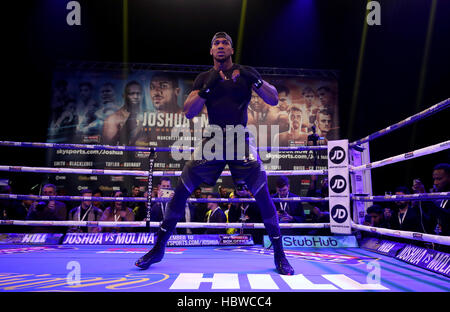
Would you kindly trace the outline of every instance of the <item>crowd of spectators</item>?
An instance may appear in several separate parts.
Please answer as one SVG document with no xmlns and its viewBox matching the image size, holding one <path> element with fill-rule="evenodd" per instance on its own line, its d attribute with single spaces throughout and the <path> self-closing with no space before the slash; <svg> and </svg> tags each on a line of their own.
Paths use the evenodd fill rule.
<svg viewBox="0 0 450 312">
<path fill-rule="evenodd" d="M 450 236 L 450 204 L 448 204 L 448 199 L 440 199 L 438 200 L 402 200 L 391 202 L 386 202 L 378 204 L 374 204 L 367 208 L 364 225 L 389 229 L 422 233 L 446 236 Z M 429 191 L 431 193 L 450 192 L 450 164 L 446 163 L 442 163 L 437 165 L 433 168 L 432 175 L 433 184 Z M 427 193 L 425 186 L 419 179 L 415 179 L 410 187 L 404 186 L 400 186 L 396 187 L 392 195 L 424 194 Z M 367 236 L 371 236 L 382 237 L 379 234 L 363 233 Z M 396 240 L 405 241 L 401 239 L 394 239 Z"/>
<path fill-rule="evenodd" d="M 2 219 L 16 220 L 95 221 L 146 221 L 147 213 L 147 201 L 115 201 L 111 202 L 95 201 L 95 197 L 134 197 L 147 198 L 148 194 L 142 187 L 132 186 L 130 193 L 123 190 L 106 194 L 100 190 L 83 189 L 78 195 L 90 198 L 79 202 L 52 200 L 1 200 Z M 227 203 L 211 203 L 189 202 L 186 205 L 185 214 L 180 218 L 180 222 L 243 223 L 263 223 L 257 202 Z M 275 202 L 280 223 L 327 222 L 328 218 L 314 218 L 306 221 L 304 208 L 301 202 Z M 191 198 L 252 198 L 253 196 L 245 184 L 239 183 L 232 188 L 222 185 L 218 185 L 218 192 L 203 191 L 199 186 L 192 194 Z M 214 229 L 190 228 L 188 229 L 177 229 L 177 234 L 252 234 L 256 242 L 262 242 L 264 229 Z M 171 179 L 163 176 L 152 192 L 152 198 L 166 198 L 170 199 L 173 195 L 173 188 Z M 271 193 L 274 198 L 296 197 L 300 196 L 290 192 L 290 183 L 287 177 L 282 176 L 277 178 L 275 190 Z M 65 228 L 70 232 L 124 232 L 136 229 L 127 227 L 89 227 L 82 226 Z M 150 221 L 159 222 L 163 220 L 169 201 L 153 201 L 150 208 Z M 56 186 L 52 184 L 44 184 L 41 189 L 41 194 L 45 196 L 54 196 L 59 195 Z M 285 229 L 281 231 L 285 235 L 296 235 L 307 234 L 309 232 L 301 229 Z M 61 228 L 33 227 L 31 232 L 61 232 Z M 26 232 L 29 227 L 15 227 L 16 232 Z M 313 211 L 327 210 L 323 207 L 314 207 Z M 8 192 L 12 193 L 11 187 L 7 187 Z M 151 228 L 152 233 L 158 228 Z"/>
<path fill-rule="evenodd" d="M 129 194 L 125 191 L 115 191 L 111 194 L 104 194 L 99 190 L 83 189 L 80 196 L 90 196 L 91 200 L 80 201 L 74 208 L 69 208 L 69 203 L 55 200 L 44 201 L 22 200 L 1 200 L 1 218 L 12 220 L 54 220 L 93 221 L 145 221 L 147 216 L 147 202 L 143 201 L 128 202 L 121 201 L 107 202 L 94 200 L 95 197 L 109 196 L 116 197 L 147 197 L 147 192 L 138 186 L 134 186 Z M 385 202 L 381 204 L 374 204 L 367 208 L 364 225 L 391 229 L 450 236 L 450 206 L 447 200 L 428 200 L 416 201 L 400 200 L 393 202 Z M 262 219 L 256 202 L 228 203 L 206 203 L 190 202 L 186 204 L 185 214 L 181 217 L 180 222 L 231 222 L 261 223 Z M 280 223 L 326 223 L 330 221 L 328 203 L 315 203 L 307 209 L 302 202 L 274 202 Z M 198 187 L 192 194 L 192 198 L 251 198 L 252 195 L 245 184 L 237 184 L 232 189 L 219 184 L 217 193 L 204 192 Z M 450 192 L 450 164 L 444 163 L 435 166 L 432 173 L 433 185 L 429 192 Z M 196 234 L 213 233 L 251 233 L 257 242 L 261 242 L 265 230 L 247 229 L 194 229 L 179 229 L 178 233 Z M 299 197 L 291 192 L 289 179 L 283 175 L 276 179 L 275 189 L 272 193 L 273 198 Z M 173 196 L 172 180 L 164 176 L 152 191 L 152 198 L 169 198 Z M 328 178 L 318 181 L 317 177 L 313 177 L 307 197 L 328 197 Z M 150 221 L 162 221 L 168 205 L 168 201 L 162 202 L 153 201 L 150 210 Z M 416 178 L 411 187 L 399 186 L 395 189 L 395 195 L 402 195 L 414 193 L 427 193 L 424 184 Z M 282 235 L 305 235 L 330 234 L 328 229 L 313 230 L 307 229 L 282 229 Z M 129 231 L 134 228 L 71 227 L 67 231 L 84 231 L 94 232 Z M 57 195 L 56 185 L 46 184 L 41 188 L 41 194 L 49 196 Z M 3 192 L 12 193 L 11 187 L 6 186 Z M 44 230 L 35 227 L 33 231 Z"/>
</svg>

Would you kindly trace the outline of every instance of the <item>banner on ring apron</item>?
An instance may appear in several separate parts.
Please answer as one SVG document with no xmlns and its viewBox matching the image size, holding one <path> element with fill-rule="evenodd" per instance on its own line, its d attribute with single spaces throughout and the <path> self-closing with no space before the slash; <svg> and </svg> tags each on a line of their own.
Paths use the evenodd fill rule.
<svg viewBox="0 0 450 312">
<path fill-rule="evenodd" d="M 140 245 L 154 244 L 156 240 L 155 233 L 139 233 L 131 232 L 129 233 L 67 233 L 62 242 L 63 245 Z M 215 246 L 238 245 L 253 245 L 254 243 L 251 235 L 247 234 L 237 235 L 213 234 L 201 234 L 197 235 L 172 235 L 167 243 L 167 246 Z"/>
<path fill-rule="evenodd" d="M 290 236 L 284 235 L 282 238 L 283 247 L 290 248 L 339 248 L 358 247 L 358 243 L 355 236 L 350 235 L 348 236 Z M 265 234 L 263 243 L 265 248 L 269 248 L 272 244 L 268 236 Z"/>
<path fill-rule="evenodd" d="M 61 239 L 63 238 L 63 234 L 47 233 L 0 233 L 0 244 L 29 244 L 38 245 L 43 244 L 47 245 L 52 244 L 52 245 L 56 244 L 56 245 L 60 243 Z"/>
<path fill-rule="evenodd" d="M 350 198 L 349 183 L 349 170 L 348 166 L 349 162 L 348 149 L 348 140 L 328 141 L 328 171 L 330 222 L 330 228 L 332 233 L 341 234 L 351 234 Z"/>
</svg>

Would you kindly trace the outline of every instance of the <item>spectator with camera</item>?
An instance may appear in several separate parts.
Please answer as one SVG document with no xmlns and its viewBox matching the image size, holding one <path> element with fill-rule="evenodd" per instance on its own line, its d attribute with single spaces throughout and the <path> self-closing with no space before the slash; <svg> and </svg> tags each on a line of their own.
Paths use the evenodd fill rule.
<svg viewBox="0 0 450 312">
<path fill-rule="evenodd" d="M 135 219 L 134 214 L 130 208 L 126 207 L 125 203 L 121 201 L 114 201 L 111 206 L 106 208 L 103 213 L 99 221 L 112 221 L 116 222 L 125 221 L 134 221 Z M 131 228 L 123 228 L 116 227 L 112 228 L 103 228 L 103 232 L 131 232 Z M 122 191 L 116 191 L 113 195 L 113 197 L 124 197 Z"/>
<path fill-rule="evenodd" d="M 34 203 L 30 208 L 28 212 L 27 219 L 30 220 L 54 220 L 59 221 L 66 220 L 67 216 L 67 212 L 66 205 L 62 202 L 54 200 L 41 200 Z M 56 186 L 52 184 L 45 184 L 42 189 L 42 196 L 57 196 Z"/>
<path fill-rule="evenodd" d="M 94 206 L 92 200 L 83 200 L 80 205 L 72 209 L 69 213 L 68 219 L 74 221 L 99 221 L 103 214 L 102 210 Z M 96 227 L 75 227 L 68 230 L 71 232 L 86 232 L 93 233 L 100 232 L 100 228 Z M 92 197 L 93 193 L 90 189 L 85 189 L 81 191 L 81 196 L 86 197 Z"/>
<path fill-rule="evenodd" d="M 151 205 L 150 212 L 150 222 L 160 222 L 163 220 L 168 204 L 168 202 L 153 201 Z M 170 179 L 166 177 L 162 177 L 158 185 L 156 194 L 156 198 L 163 198 L 170 199 L 174 194 L 171 183 Z M 156 231 L 156 229 L 152 227 L 152 231 Z"/>
<path fill-rule="evenodd" d="M 40 201 L 35 201 L 29 209 L 26 219 L 29 220 L 40 220 L 57 221 L 61 221 L 66 220 L 67 214 L 66 205 L 62 202 L 54 200 L 38 200 Z M 66 227 L 33 227 L 31 232 L 38 233 L 60 233 L 66 231 Z M 52 184 L 45 184 L 42 189 L 42 196 L 56 196 L 56 186 Z"/>
</svg>

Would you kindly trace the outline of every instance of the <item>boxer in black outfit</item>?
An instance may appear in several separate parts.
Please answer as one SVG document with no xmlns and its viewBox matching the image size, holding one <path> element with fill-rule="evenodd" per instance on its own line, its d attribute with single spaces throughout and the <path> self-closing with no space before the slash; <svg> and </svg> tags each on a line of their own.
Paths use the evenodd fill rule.
<svg viewBox="0 0 450 312">
<path fill-rule="evenodd" d="M 152 264 L 161 261 L 164 255 L 165 246 L 177 223 L 183 216 L 187 199 L 197 186 L 203 182 L 211 185 L 215 184 L 227 164 L 231 172 L 235 184 L 244 183 L 254 196 L 259 207 L 264 224 L 274 248 L 274 261 L 278 273 L 285 275 L 293 275 L 294 271 L 285 256 L 283 248 L 276 209 L 268 190 L 266 172 L 256 150 L 256 144 L 246 127 L 247 123 L 247 109 L 253 89 L 267 104 L 274 106 L 278 104 L 278 95 L 275 87 L 263 80 L 257 71 L 251 67 L 233 64 L 232 59 L 234 52 L 230 36 L 223 31 L 215 34 L 211 42 L 210 53 L 213 57 L 214 67 L 209 70 L 198 75 L 194 82 L 193 89 L 184 103 L 184 112 L 187 118 L 191 119 L 200 113 L 205 105 L 208 113 L 209 123 L 213 132 L 218 129 L 228 134 L 227 129 L 241 129 L 236 138 L 234 134 L 230 139 L 228 135 L 221 145 L 216 145 L 215 155 L 223 155 L 213 159 L 205 159 L 204 155 L 198 155 L 186 163 L 172 199 L 169 203 L 164 219 L 158 231 L 155 246 L 145 255 L 137 260 L 135 265 L 145 270 Z M 244 154 L 236 152 L 239 138 L 243 139 L 245 150 Z M 201 153 L 201 149 L 195 149 L 194 154 Z M 204 143 L 212 139 L 205 138 Z"/>
</svg>

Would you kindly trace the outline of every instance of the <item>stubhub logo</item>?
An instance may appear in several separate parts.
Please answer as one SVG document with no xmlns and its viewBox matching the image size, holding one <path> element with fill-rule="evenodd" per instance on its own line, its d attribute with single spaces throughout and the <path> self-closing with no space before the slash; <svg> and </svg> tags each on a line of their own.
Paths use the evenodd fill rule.
<svg viewBox="0 0 450 312">
<path fill-rule="evenodd" d="M 317 237 L 313 236 L 309 237 L 303 236 L 283 236 L 283 246 L 286 247 L 337 247 L 339 243 L 336 239 L 334 239 L 331 237 Z"/>
</svg>

